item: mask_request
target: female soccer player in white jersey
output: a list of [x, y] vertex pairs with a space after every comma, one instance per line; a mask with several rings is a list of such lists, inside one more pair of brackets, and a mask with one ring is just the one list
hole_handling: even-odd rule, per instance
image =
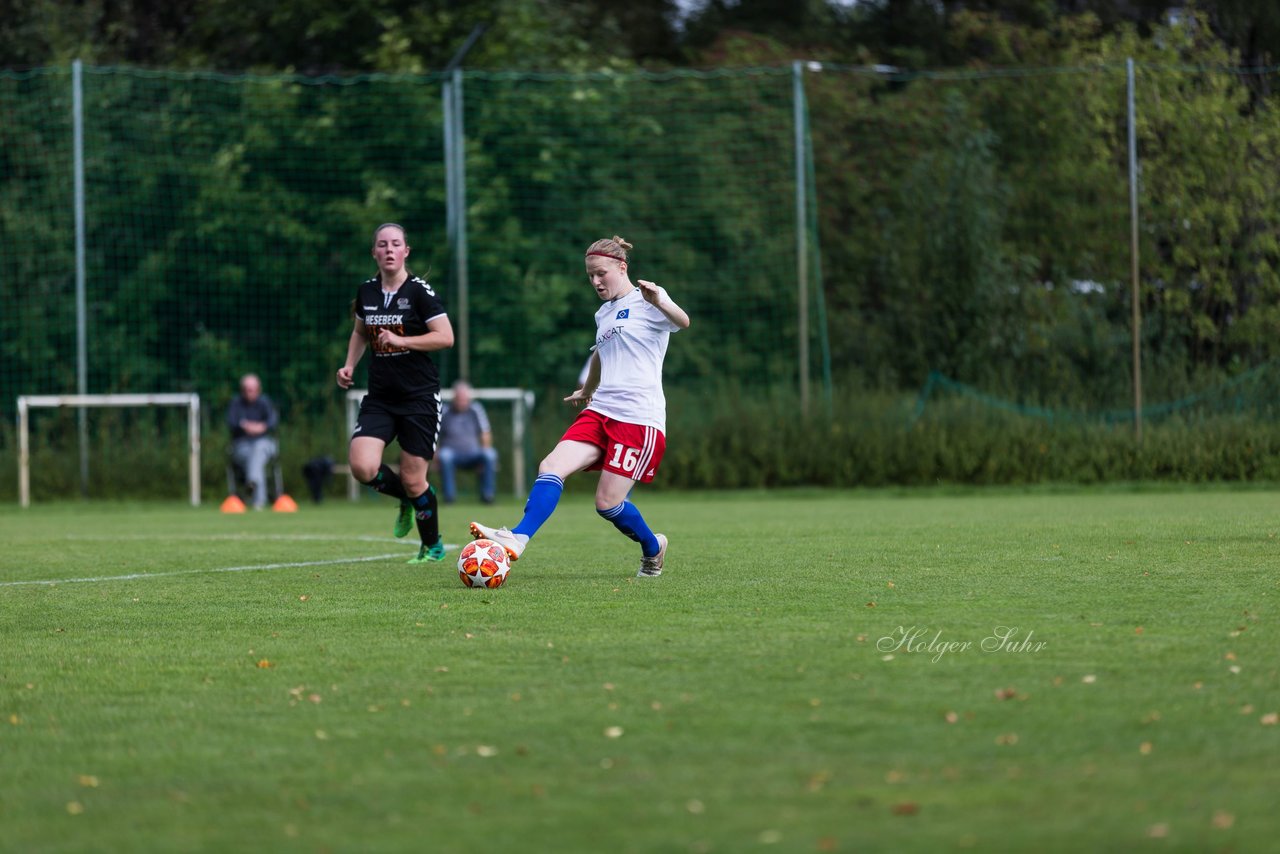
[[[337, 384], [346, 390], [353, 384], [353, 372], [369, 345], [373, 351], [369, 372], [369, 392], [361, 402], [357, 424], [349, 445], [349, 463], [353, 477], [377, 491], [399, 499], [401, 503], [394, 529], [395, 537], [406, 537], [416, 520], [422, 544], [412, 563], [443, 560], [446, 553], [439, 532], [438, 505], [434, 489], [427, 482], [428, 463], [433, 457], [438, 434], [441, 403], [438, 370], [429, 353], [451, 347], [455, 341], [452, 326], [439, 297], [425, 280], [412, 274], [405, 265], [411, 250], [402, 226], [388, 222], [375, 229], [372, 254], [378, 265], [378, 274], [360, 285], [353, 309], [354, 325], [344, 366], [337, 371]], [[381, 461], [386, 444], [398, 438], [401, 449], [399, 475]]]
[[604, 304], [595, 314], [596, 337], [585, 383], [564, 400], [586, 407], [542, 464], [525, 506], [524, 517], [514, 529], [492, 528], [472, 522], [472, 536], [489, 538], [503, 545], [513, 561], [519, 558], [531, 538], [555, 510], [567, 477], [581, 470], [601, 470], [595, 497], [597, 512], [627, 536], [641, 544], [640, 577], [660, 576], [667, 547], [667, 537], [653, 533], [628, 496], [636, 482], [649, 483], [654, 477], [665, 451], [665, 398], [662, 387], [662, 366], [671, 333], [689, 327], [690, 318], [661, 287], [642, 279], [633, 284], [628, 274], [628, 253], [632, 245], [617, 236], [595, 241], [585, 252], [587, 278]]

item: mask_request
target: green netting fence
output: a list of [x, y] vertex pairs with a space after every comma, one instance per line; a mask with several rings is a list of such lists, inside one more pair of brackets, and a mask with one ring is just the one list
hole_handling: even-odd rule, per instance
[[[19, 393], [192, 391], [224, 400], [238, 371], [257, 370], [277, 398], [294, 407], [326, 407], [333, 400], [332, 375], [343, 359], [354, 287], [374, 270], [368, 254], [372, 226], [389, 219], [405, 223], [414, 249], [409, 266], [434, 281], [447, 302], [458, 296], [459, 248], [449, 235], [442, 79], [433, 76], [332, 79], [229, 77], [86, 68], [81, 75], [58, 69], [0, 77], [0, 108], [5, 114], [0, 180], [3, 369], [0, 374], [0, 406], [9, 413]], [[698, 322], [699, 330], [670, 351], [667, 374], [678, 384], [797, 384], [801, 375], [821, 371], [824, 326], [807, 317], [820, 289], [816, 274], [797, 291], [797, 254], [816, 254], [812, 231], [810, 175], [796, 168], [798, 106], [790, 68], [731, 75], [536, 76], [468, 74], [463, 92], [467, 313], [453, 322], [468, 329], [469, 378], [475, 385], [570, 389], [589, 351], [596, 300], [581, 269], [584, 246], [615, 231], [636, 244], [631, 275], [662, 283]], [[77, 377], [73, 89], [82, 91], [85, 328], [88, 376]], [[441, 355], [446, 381], [463, 371], [457, 348]], [[802, 306], [808, 357], [799, 365]]]
[[[552, 74], [486, 72], [335, 78], [164, 73], [123, 68], [54, 68], [0, 75], [0, 411], [9, 421], [18, 394], [196, 391], [215, 420], [242, 371], [257, 371], [290, 420], [328, 424], [323, 442], [340, 454], [343, 405], [331, 377], [343, 358], [355, 285], [371, 273], [370, 229], [386, 219], [405, 223], [414, 249], [411, 266], [438, 286], [466, 343], [440, 356], [446, 382], [465, 372], [475, 385], [532, 387], [545, 401], [572, 388], [593, 339], [589, 316], [597, 304], [581, 270], [584, 245], [616, 231], [636, 244], [632, 275], [660, 282], [690, 311], [695, 327], [673, 339], [666, 370], [674, 428], [693, 431], [710, 404], [767, 392], [783, 418], [811, 381], [814, 413], [868, 389], [910, 397], [934, 375], [994, 399], [1054, 411], [1123, 412], [1132, 402], [1128, 124], [1124, 44], [1111, 44], [1065, 68], [923, 74], [811, 64], [705, 72]], [[1167, 64], [1155, 48], [1137, 46], [1136, 130], [1139, 158], [1141, 354], [1147, 406], [1188, 399], [1280, 356], [1280, 113], [1273, 106], [1277, 70]]]

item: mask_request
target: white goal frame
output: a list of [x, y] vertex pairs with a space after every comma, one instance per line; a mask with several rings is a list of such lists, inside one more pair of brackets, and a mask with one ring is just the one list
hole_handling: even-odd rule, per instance
[[[471, 397], [479, 402], [499, 401], [512, 403], [512, 433], [511, 466], [513, 474], [513, 489], [518, 498], [525, 495], [525, 461], [524, 439], [530, 415], [535, 405], [535, 395], [533, 391], [519, 388], [473, 388]], [[348, 436], [353, 434], [356, 426], [360, 402], [367, 393], [367, 389], [352, 389], [347, 392], [346, 401]], [[351, 476], [349, 471], [348, 495], [351, 500], [359, 500], [361, 483]], [[442, 401], [448, 403], [453, 400], [453, 388], [442, 388], [439, 393]]]
[[190, 503], [193, 507], [200, 506], [200, 453], [201, 445], [200, 422], [200, 398], [195, 393], [176, 393], [172, 394], [107, 394], [19, 396], [17, 400], [18, 420], [18, 437], [19, 501], [22, 508], [30, 506], [30, 457], [29, 412], [33, 408], [88, 407], [98, 408], [115, 407], [182, 406], [188, 409], [189, 478]]

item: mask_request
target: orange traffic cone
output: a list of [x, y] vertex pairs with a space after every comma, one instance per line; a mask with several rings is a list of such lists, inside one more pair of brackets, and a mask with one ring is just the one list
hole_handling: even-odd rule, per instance
[[276, 512], [292, 513], [297, 512], [298, 507], [295, 501], [287, 494], [281, 494], [272, 505], [272, 510]]
[[246, 512], [246, 508], [242, 500], [237, 495], [231, 494], [220, 504], [220, 509], [222, 513], [232, 514], [239, 513], [241, 514]]

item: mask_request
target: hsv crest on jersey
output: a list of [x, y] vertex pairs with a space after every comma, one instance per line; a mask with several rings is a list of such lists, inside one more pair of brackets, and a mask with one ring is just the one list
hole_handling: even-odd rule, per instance
[[617, 312], [615, 319], [629, 319], [629, 309], [622, 309]]

